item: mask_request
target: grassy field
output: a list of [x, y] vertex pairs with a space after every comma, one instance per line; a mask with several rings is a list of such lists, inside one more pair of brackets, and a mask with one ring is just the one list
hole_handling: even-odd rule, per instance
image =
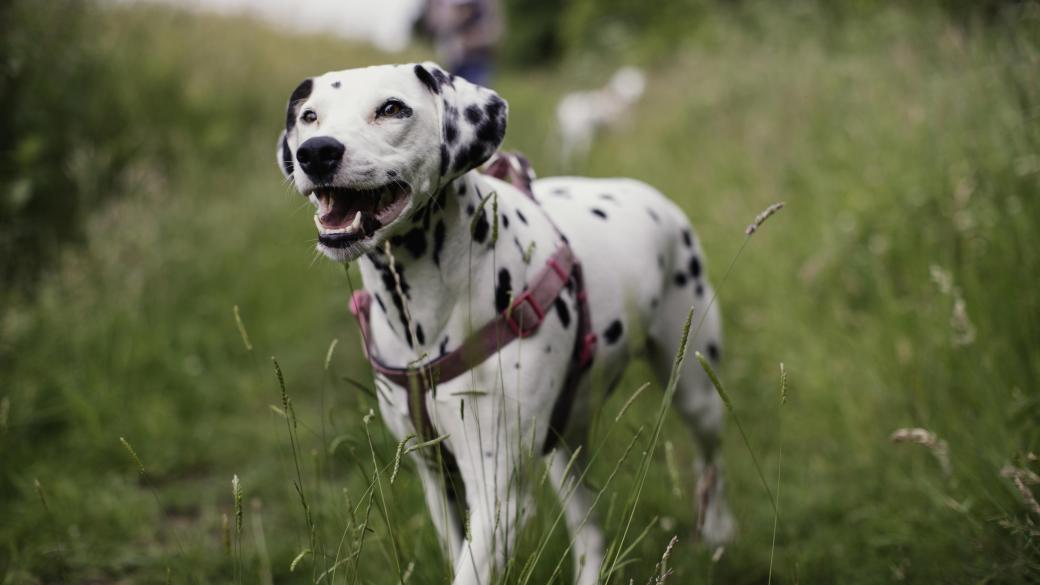
[[[553, 151], [553, 103], [565, 90], [602, 83], [615, 65], [578, 57], [553, 70], [504, 71], [496, 87], [512, 106], [507, 146], [527, 152], [542, 175], [570, 172], [643, 178], [672, 196], [693, 218], [709, 258], [725, 316], [727, 339], [721, 375], [766, 476], [775, 482], [782, 451], [778, 529], [751, 457], [733, 424], [725, 432], [729, 487], [742, 537], [718, 558], [694, 544], [693, 445], [670, 414], [633, 522], [635, 534], [647, 528], [612, 583], [646, 582], [672, 535], [679, 537], [668, 583], [1020, 583], [1040, 581], [1040, 514], [1002, 468], [1040, 471], [1040, 36], [1037, 12], [1014, 22], [954, 23], [941, 12], [888, 9], [846, 21], [751, 3], [732, 15], [713, 18], [670, 57], [650, 64], [650, 89], [628, 123], [606, 135], [579, 169], [559, 169]], [[0, 583], [375, 583], [449, 583], [410, 463], [381, 499], [372, 496], [373, 459], [390, 466], [396, 446], [378, 419], [362, 422], [375, 402], [350, 382], [369, 377], [347, 307], [344, 269], [314, 256], [311, 211], [282, 182], [272, 156], [286, 97], [300, 78], [327, 70], [428, 56], [421, 50], [391, 57], [332, 39], [286, 36], [251, 22], [137, 8], [94, 14], [96, 41], [107, 48], [140, 110], [134, 119], [154, 122], [169, 150], [133, 168], [123, 195], [91, 213], [85, 243], [69, 247], [30, 300], [10, 303], [0, 315]], [[643, 392], [617, 430], [590, 440], [603, 451], [590, 475], [602, 487], [638, 427], [652, 425], [661, 393]], [[530, 583], [548, 582], [567, 542], [560, 529], [547, 535], [558, 504], [541, 493], [542, 510], [525, 532], [517, 563], [525, 563], [540, 540], [551, 539]], [[614, 540], [646, 441], [642, 439], [604, 495], [601, 513]], [[893, 430], [923, 426], [946, 442], [949, 474], [927, 446], [891, 442]], [[788, 205], [748, 242], [724, 283], [722, 276], [744, 242], [743, 229], [760, 210], [776, 200]], [[650, 374], [637, 362], [604, 408], [609, 419]], [[292, 444], [270, 355], [278, 358], [299, 425]], [[779, 405], [779, 363], [789, 371], [789, 400]], [[237, 525], [232, 476], [241, 480], [241, 530]], [[237, 306], [253, 349], [246, 349], [234, 315]]]

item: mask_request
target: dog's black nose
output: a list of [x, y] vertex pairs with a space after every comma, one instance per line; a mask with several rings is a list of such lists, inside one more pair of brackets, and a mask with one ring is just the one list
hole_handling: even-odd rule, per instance
[[345, 149], [343, 144], [331, 137], [317, 137], [306, 140], [297, 150], [296, 157], [303, 171], [312, 178], [317, 179], [327, 178], [337, 170], [342, 159]]

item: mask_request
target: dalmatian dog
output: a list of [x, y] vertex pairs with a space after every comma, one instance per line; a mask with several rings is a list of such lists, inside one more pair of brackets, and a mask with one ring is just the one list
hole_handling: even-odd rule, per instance
[[[475, 170], [497, 151], [506, 131], [507, 103], [494, 92], [446, 73], [434, 63], [379, 66], [332, 72], [304, 80], [291, 94], [276, 157], [287, 179], [314, 205], [319, 251], [337, 263], [358, 262], [365, 291], [372, 297], [369, 348], [385, 361], [405, 368], [456, 350], [469, 333], [504, 312], [565, 241], [582, 263], [592, 328], [599, 338], [598, 348], [575, 393], [564, 439], [545, 458], [545, 467], [523, 467], [548, 439], [550, 414], [561, 392], [575, 342], [579, 307], [572, 281], [544, 312], [544, 320], [533, 335], [516, 339], [482, 362], [422, 396], [430, 419], [456, 463], [457, 481], [446, 481], [440, 467], [418, 451], [413, 452], [432, 522], [454, 564], [455, 585], [489, 584], [502, 574], [533, 496], [517, 480], [521, 474], [547, 476], [562, 495], [565, 520], [573, 540], [572, 556], [577, 584], [597, 583], [606, 541], [591, 512], [595, 494], [574, 480], [586, 459], [570, 457], [587, 432], [594, 384], [616, 383], [632, 355], [646, 354], [663, 381], [667, 379], [690, 305], [706, 319], [692, 347], [718, 361], [721, 323], [706, 276], [703, 253], [686, 217], [676, 205], [650, 186], [631, 179], [547, 178], [533, 182], [533, 198], [507, 183]], [[735, 526], [724, 498], [719, 442], [723, 413], [719, 399], [694, 359], [685, 362], [674, 403], [699, 447], [698, 532], [711, 545], [733, 537]], [[384, 422], [399, 441], [418, 432], [409, 415], [408, 389], [377, 374], [378, 402]]]

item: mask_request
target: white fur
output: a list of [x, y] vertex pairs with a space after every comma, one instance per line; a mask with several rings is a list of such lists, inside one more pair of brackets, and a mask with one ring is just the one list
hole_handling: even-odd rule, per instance
[[[306, 129], [292, 128], [286, 138], [292, 152], [309, 136], [333, 136], [348, 147], [337, 181], [344, 186], [364, 185], [390, 168], [413, 187], [412, 201], [400, 219], [349, 250], [319, 248], [334, 261], [358, 259], [364, 286], [377, 300], [372, 307], [372, 338], [378, 355], [389, 364], [402, 366], [455, 349], [468, 333], [495, 317], [502, 270], [509, 272], [514, 295], [536, 274], [561, 241], [548, 216], [566, 236], [583, 265], [594, 330], [600, 337], [593, 368], [577, 391], [565, 443], [572, 448], [584, 442], [594, 385], [617, 381], [631, 356], [646, 351], [662, 383], [668, 375], [686, 314], [692, 304], [706, 321], [690, 349], [705, 352], [721, 344], [718, 306], [706, 307], [713, 293], [702, 271], [693, 279], [690, 259], [704, 257], [683, 213], [659, 192], [641, 182], [625, 179], [550, 178], [534, 182], [535, 202], [505, 182], [473, 172], [439, 174], [439, 156], [446, 116], [474, 105], [482, 108], [494, 94], [458, 79], [435, 94], [418, 81], [412, 66], [389, 66], [330, 73], [315, 79], [312, 95], [298, 107], [316, 109], [320, 123]], [[562, 294], [563, 309], [550, 307], [537, 334], [510, 344], [462, 376], [440, 384], [425, 400], [436, 428], [457, 460], [469, 515], [469, 538], [463, 532], [463, 520], [449, 501], [439, 467], [414, 453], [430, 511], [446, 552], [455, 560], [455, 585], [489, 584], [513, 552], [517, 530], [531, 509], [530, 485], [545, 473], [530, 460], [540, 455], [552, 409], [560, 393], [575, 337], [578, 309], [573, 291]], [[569, 451], [561, 447], [548, 458], [550, 483], [565, 497], [565, 521], [576, 542], [572, 552], [578, 584], [595, 584], [604, 555], [604, 537], [589, 511], [594, 495], [580, 485], [572, 494], [571, 483], [586, 467], [582, 457], [565, 478]], [[705, 464], [716, 464], [723, 411], [718, 398], [694, 360], [687, 360], [674, 402], [693, 432]], [[392, 434], [400, 440], [415, 432], [408, 414], [406, 390], [380, 378], [377, 383], [381, 413]], [[717, 474], [707, 502], [703, 537], [714, 543], [731, 538], [733, 527]], [[390, 94], [405, 101], [414, 111], [413, 117], [388, 124], [369, 115]], [[401, 302], [411, 319], [408, 323], [392, 301], [397, 287], [395, 272], [408, 290]], [[462, 121], [458, 140], [465, 145], [479, 138], [475, 128]], [[312, 186], [297, 166], [292, 179], [303, 194]], [[388, 240], [392, 243], [393, 272], [382, 249]], [[611, 342], [608, 333], [617, 321], [623, 332]], [[424, 223], [422, 210], [430, 203], [436, 206]], [[479, 230], [481, 208], [487, 220], [487, 230]]]

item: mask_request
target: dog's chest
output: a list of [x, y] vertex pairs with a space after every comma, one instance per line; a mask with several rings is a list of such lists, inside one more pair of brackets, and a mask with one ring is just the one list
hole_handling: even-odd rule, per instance
[[[548, 258], [562, 242], [561, 237], [537, 203], [507, 183], [470, 173], [449, 186], [441, 196], [433, 199], [428, 212], [420, 210], [413, 227], [391, 240], [390, 251], [368, 255], [360, 264], [365, 285], [375, 300], [372, 315], [373, 340], [383, 360], [398, 366], [438, 357], [459, 347], [465, 338], [500, 313], [529, 286], [529, 282], [545, 265]], [[569, 301], [563, 301], [560, 310], [573, 314], [577, 308]]]

